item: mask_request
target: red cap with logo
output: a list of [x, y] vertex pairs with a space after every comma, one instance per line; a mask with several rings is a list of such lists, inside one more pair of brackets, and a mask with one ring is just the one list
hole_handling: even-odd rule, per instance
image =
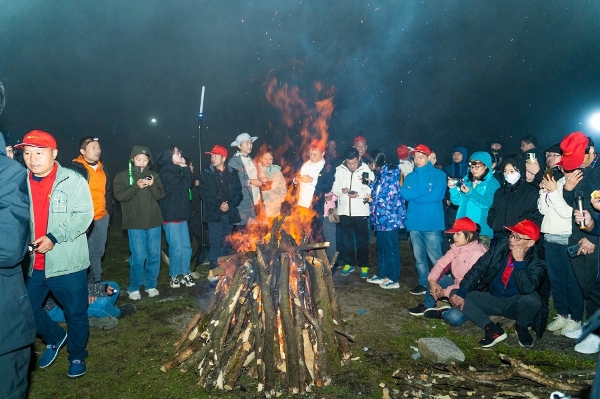
[[529, 220], [524, 220], [519, 222], [513, 226], [506, 226], [503, 227], [514, 233], [525, 235], [536, 242], [539, 238], [540, 234], [540, 229], [533, 221]]
[[324, 152], [326, 147], [324, 142], [320, 140], [314, 139], [310, 144], [309, 149], [317, 149], [321, 151], [322, 152]]
[[430, 148], [423, 144], [418, 144], [410, 153], [414, 155], [415, 152], [421, 152], [427, 155], [428, 157], [431, 153], [431, 152]]
[[397, 153], [398, 159], [402, 159], [402, 160], [410, 158], [409, 157], [409, 150], [407, 146], [403, 144], [397, 147]]
[[451, 229], [446, 230], [445, 233], [456, 233], [464, 231], [477, 232], [477, 224], [468, 217], [462, 217], [456, 219]]
[[211, 151], [205, 152], [205, 154], [218, 155], [220, 155], [226, 158], [227, 156], [227, 149], [219, 145], [215, 145]]
[[561, 161], [556, 164], [562, 166], [566, 170], [574, 170], [581, 166], [585, 157], [585, 149], [587, 148], [589, 141], [583, 132], [573, 132], [567, 136], [561, 141], [560, 146], [562, 153]]
[[25, 146], [29, 146], [41, 148], [50, 148], [56, 151], [57, 147], [55, 138], [50, 134], [46, 132], [39, 130], [32, 130], [24, 136], [22, 142], [14, 146], [16, 148], [22, 148]]
[[366, 143], [366, 139], [362, 136], [359, 136], [355, 137], [353, 142], [354, 144], [355, 145], [360, 142], [362, 141]]

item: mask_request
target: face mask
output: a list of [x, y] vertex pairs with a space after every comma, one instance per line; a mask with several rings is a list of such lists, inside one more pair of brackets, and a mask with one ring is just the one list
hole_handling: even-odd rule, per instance
[[504, 177], [506, 181], [510, 184], [515, 184], [520, 179], [521, 175], [519, 172], [516, 172], [512, 174], [504, 174]]

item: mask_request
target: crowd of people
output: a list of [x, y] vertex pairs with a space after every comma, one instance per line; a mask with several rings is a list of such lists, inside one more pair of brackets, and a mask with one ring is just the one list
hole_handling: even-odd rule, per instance
[[[506, 328], [490, 319], [494, 315], [514, 320], [520, 346], [533, 347], [532, 329], [539, 339], [546, 330], [580, 340], [573, 349], [582, 353], [598, 353], [600, 337], [593, 333], [583, 337], [582, 321], [600, 308], [598, 249], [600, 233], [600, 175], [593, 140], [577, 131], [541, 153], [533, 136], [522, 138], [522, 154], [505, 155], [498, 139], [488, 149], [467, 154], [465, 146], [453, 147], [450, 164], [443, 169], [437, 163], [437, 156], [427, 144], [397, 147], [397, 162], [390, 162], [379, 148], [368, 151], [367, 140], [360, 135], [340, 155], [335, 140], [315, 139], [307, 145], [306, 157], [293, 176], [284, 176], [271, 147], [263, 145], [256, 156], [251, 155], [257, 137], [241, 132], [230, 145], [236, 152], [230, 157], [228, 148], [217, 144], [208, 152], [211, 164], [194, 177], [193, 168], [174, 144], [157, 153], [155, 165], [149, 148], [138, 144], [132, 148], [126, 169], [111, 177], [103, 164], [99, 139], [88, 135], [80, 140], [80, 153], [67, 168], [56, 162], [58, 147], [55, 138], [45, 131], [33, 130], [14, 146], [0, 142], [0, 182], [3, 228], [7, 229], [0, 257], [0, 291], [9, 292], [12, 303], [2, 304], [2, 316], [19, 311], [19, 319], [7, 318], [14, 325], [0, 331], [0, 367], [12, 361], [14, 373], [7, 392], [25, 392], [31, 344], [37, 333], [46, 345], [37, 365], [41, 368], [50, 367], [65, 344], [69, 353], [68, 377], [76, 378], [85, 374], [89, 325], [112, 329], [120, 317], [137, 311], [132, 303], [115, 306], [121, 290], [116, 282], [103, 279], [102, 260], [115, 199], [120, 203], [123, 229], [127, 231], [130, 252], [127, 294], [131, 301], [142, 300], [141, 287], [150, 298], [158, 296], [162, 230], [168, 245], [169, 287], [195, 286], [190, 270], [194, 203], [202, 205], [202, 222], [208, 226], [209, 269], [218, 267], [218, 257], [231, 253], [231, 232], [248, 233], [253, 223], [267, 223], [297, 207], [313, 213], [310, 235], [314, 242], [329, 241], [328, 256], [338, 253], [336, 266], [344, 277], [357, 271], [361, 278], [384, 289], [401, 289], [400, 232], [408, 231], [418, 279], [409, 292], [425, 299], [408, 310], [411, 315], [442, 319], [454, 327], [470, 320], [484, 331], [479, 346], [491, 347], [507, 338]], [[377, 258], [375, 272], [370, 269], [369, 241], [375, 239]], [[25, 169], [10, 158], [20, 148]], [[548, 324], [550, 295], [557, 314]]]

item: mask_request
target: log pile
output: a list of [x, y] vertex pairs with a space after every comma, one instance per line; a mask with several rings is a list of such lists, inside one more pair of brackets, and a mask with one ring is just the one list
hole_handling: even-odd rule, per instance
[[551, 375], [547, 375], [537, 368], [526, 364], [501, 353], [499, 358], [505, 363], [496, 370], [478, 370], [472, 367], [460, 367], [455, 364], [449, 365], [435, 364], [431, 373], [411, 374], [397, 370], [393, 375], [401, 392], [400, 397], [437, 398], [449, 394], [453, 397], [502, 398], [548, 398], [552, 392], [559, 391], [571, 397], [588, 397], [595, 371], [564, 372]]
[[342, 360], [351, 358], [350, 341], [352, 337], [345, 332], [339, 304], [334, 289], [330, 266], [324, 249], [329, 243], [307, 244], [306, 239], [302, 239], [300, 245], [284, 230], [279, 231], [284, 219], [274, 221], [268, 242], [257, 242], [256, 250], [219, 259], [219, 267], [224, 270], [206, 311], [197, 313], [179, 341], [175, 343], [176, 355], [161, 367], [162, 372], [177, 368], [182, 372], [192, 370], [198, 375], [198, 384], [208, 390], [214, 388], [232, 390], [243, 373], [258, 379], [257, 389], [268, 397], [273, 395], [282, 387], [293, 393], [309, 392], [311, 387], [327, 385], [333, 376], [340, 371]]

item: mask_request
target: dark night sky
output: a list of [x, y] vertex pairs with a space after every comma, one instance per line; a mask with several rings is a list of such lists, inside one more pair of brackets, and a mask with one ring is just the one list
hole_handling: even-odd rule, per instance
[[[259, 142], [281, 143], [284, 133], [279, 114], [265, 99], [266, 84], [271, 78], [297, 87], [309, 103], [316, 98], [312, 88], [316, 80], [335, 89], [335, 109], [330, 122], [330, 134], [342, 148], [358, 133], [367, 137], [370, 149], [380, 147], [392, 155], [397, 144], [424, 142], [437, 151], [442, 164], [448, 163], [450, 147], [464, 144], [472, 151], [484, 148], [487, 137], [500, 135], [515, 149], [524, 134], [536, 134], [545, 148], [573, 130], [587, 130], [586, 120], [590, 112], [600, 107], [600, 42], [598, 34], [599, 1], [441, 1], [360, 0], [178, 1], [94, 1], [0, 0], [0, 79], [7, 90], [7, 106], [0, 122], [1, 129], [18, 138], [35, 127], [53, 133], [59, 141], [59, 159], [64, 163], [77, 154], [76, 144], [84, 134], [98, 135], [103, 146], [103, 158], [114, 172], [124, 168], [132, 145], [145, 144], [154, 152], [173, 142], [194, 158], [198, 159], [197, 118], [201, 86], [206, 86], [202, 147], [206, 151], [216, 143], [227, 145], [243, 131], [260, 136]], [[147, 124], [150, 117], [158, 118], [158, 127]]]

